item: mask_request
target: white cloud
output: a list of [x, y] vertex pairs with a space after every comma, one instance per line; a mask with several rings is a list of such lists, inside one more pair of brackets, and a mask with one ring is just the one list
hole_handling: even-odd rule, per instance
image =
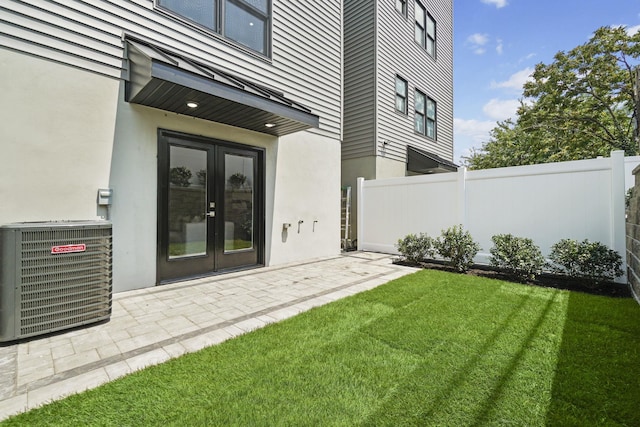
[[482, 120], [454, 118], [454, 161], [461, 166], [464, 162], [463, 157], [468, 157], [472, 154], [473, 150], [481, 147], [483, 142], [489, 141], [490, 137], [490, 132], [497, 124], [493, 121], [482, 121]]
[[[614, 24], [610, 26], [613, 28], [623, 28], [629, 36], [633, 36], [634, 35], [639, 31], [640, 31], [640, 25], [631, 26], [623, 24]], [[593, 38], [593, 34], [594, 33], [590, 34], [589, 39]]]
[[483, 3], [491, 5], [495, 5], [497, 9], [504, 7], [508, 5], [508, 1], [506, 0], [481, 0], [482, 2]]
[[475, 33], [466, 38], [466, 45], [470, 46], [474, 53], [479, 54], [479, 55], [485, 53], [486, 49], [485, 47], [489, 40], [489, 36], [487, 34], [479, 33]]
[[529, 80], [531, 75], [534, 71], [530, 66], [511, 75], [506, 81], [498, 82], [493, 81], [491, 84], [491, 88], [496, 89], [503, 89], [522, 90], [524, 83]]
[[627, 25], [626, 31], [629, 36], [633, 36], [634, 35], [639, 31], [640, 31], [640, 25], [638, 25], [629, 27]]
[[454, 134], [457, 136], [463, 136], [468, 138], [475, 143], [481, 143], [487, 141], [489, 138], [489, 132], [496, 126], [496, 122], [490, 120], [484, 121], [473, 119], [468, 119], [454, 118]]
[[502, 55], [503, 51], [503, 43], [501, 39], [497, 39], [497, 41], [496, 52], [499, 54], [497, 55]]
[[515, 117], [517, 110], [521, 103], [516, 99], [502, 100], [493, 98], [483, 106], [483, 111], [486, 116], [496, 121], [500, 121]]

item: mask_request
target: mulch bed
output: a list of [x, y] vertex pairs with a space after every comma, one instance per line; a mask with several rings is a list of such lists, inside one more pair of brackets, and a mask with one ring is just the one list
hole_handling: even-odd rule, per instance
[[[581, 292], [595, 295], [599, 295], [620, 298], [631, 298], [632, 294], [628, 285], [611, 282], [605, 282], [594, 286], [588, 285], [583, 281], [564, 276], [545, 273], [539, 276], [533, 281], [521, 282], [506, 273], [493, 269], [489, 266], [476, 265], [465, 273], [457, 273], [520, 283], [527, 285], [567, 290]], [[435, 262], [422, 262], [418, 265], [400, 260], [395, 260], [394, 263], [401, 265], [419, 267], [456, 273], [455, 269], [443, 263]]]

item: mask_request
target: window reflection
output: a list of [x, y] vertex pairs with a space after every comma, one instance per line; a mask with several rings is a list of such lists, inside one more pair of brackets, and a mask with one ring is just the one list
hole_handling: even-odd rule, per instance
[[225, 252], [252, 249], [254, 248], [254, 158], [229, 154], [225, 154], [225, 202], [224, 209], [225, 231], [225, 239], [224, 248]]
[[199, 25], [207, 28], [264, 55], [269, 55], [270, 39], [271, 7], [271, 0], [157, 0], [158, 6], [168, 10]]
[[169, 259], [192, 256], [206, 255], [206, 240], [207, 226], [205, 213], [206, 209], [206, 181], [207, 155], [206, 151], [174, 146], [170, 146], [170, 152], [168, 205]]
[[240, 7], [233, 2], [227, 1], [225, 9], [225, 35], [230, 38], [260, 53], [266, 54], [265, 31], [265, 19], [251, 12], [244, 8]]
[[176, 13], [197, 23], [213, 30], [216, 30], [216, 3], [212, 0], [191, 0], [187, 1], [181, 0], [159, 0], [158, 4], [167, 8]]

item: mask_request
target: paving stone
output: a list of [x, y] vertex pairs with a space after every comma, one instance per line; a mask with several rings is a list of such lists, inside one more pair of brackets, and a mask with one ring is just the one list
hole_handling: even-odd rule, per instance
[[199, 326], [195, 324], [184, 316], [178, 316], [161, 321], [157, 322], [157, 326], [163, 329], [169, 334], [174, 337], [186, 334], [187, 333], [199, 329]]
[[29, 409], [44, 405], [49, 402], [96, 387], [109, 381], [109, 377], [104, 369], [97, 369], [77, 375], [71, 378], [48, 385], [28, 392], [27, 395], [27, 401]]
[[64, 372], [78, 368], [84, 365], [87, 365], [100, 360], [100, 356], [95, 348], [92, 350], [86, 351], [67, 356], [59, 359], [54, 359], [54, 367], [56, 373]]
[[53, 365], [53, 362], [50, 358], [46, 366], [39, 366], [31, 367], [33, 366], [22, 367], [18, 370], [17, 374], [16, 386], [19, 387], [28, 386], [30, 384], [53, 375], [55, 373]]
[[97, 348], [98, 354], [99, 354], [101, 359], [104, 359], [119, 355], [122, 353], [116, 342], [105, 345], [102, 345]]
[[10, 347], [0, 347], [0, 403], [1, 401], [0, 407], [5, 405], [3, 399], [11, 398], [14, 394], [16, 386], [17, 350], [16, 346]]
[[0, 420], [4, 419], [8, 417], [25, 411], [29, 409], [28, 405], [27, 396], [26, 394], [21, 395], [2, 400], [0, 406]]
[[71, 339], [71, 343], [76, 353], [80, 353], [96, 349], [101, 346], [110, 344], [114, 343], [112, 338], [107, 331], [97, 331], [91, 335], [87, 335], [80, 337], [76, 337]]
[[244, 331], [245, 332], [250, 332], [265, 326], [266, 323], [256, 318], [252, 318], [245, 320], [235, 324], [236, 327]]
[[141, 348], [146, 347], [165, 340], [171, 338], [171, 335], [167, 332], [161, 329], [151, 332], [147, 334], [133, 337], [117, 342], [116, 344], [122, 354], [126, 354], [127, 353]]
[[184, 355], [187, 351], [185, 347], [180, 343], [173, 343], [165, 346], [163, 348], [167, 353], [170, 357], [175, 358]]
[[127, 359], [126, 362], [133, 372], [144, 368], [162, 363], [170, 359], [171, 357], [165, 350], [160, 348], [143, 354], [132, 357]]
[[129, 365], [126, 361], [120, 361], [109, 365], [104, 368], [108, 376], [110, 381], [120, 378], [129, 374], [133, 371]]

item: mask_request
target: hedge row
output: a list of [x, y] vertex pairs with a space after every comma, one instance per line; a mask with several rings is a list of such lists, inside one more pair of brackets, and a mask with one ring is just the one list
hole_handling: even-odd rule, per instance
[[[533, 280], [544, 271], [566, 275], [593, 285], [612, 280], [622, 275], [622, 258], [618, 253], [599, 242], [591, 242], [587, 240], [580, 242], [570, 239], [563, 239], [552, 246], [549, 261], [544, 259], [539, 247], [535, 245], [532, 239], [514, 236], [510, 234], [499, 234], [492, 237], [493, 246], [490, 250], [491, 255], [490, 264], [521, 281]], [[437, 255], [448, 264], [460, 272], [466, 272], [473, 264], [473, 260], [480, 249], [479, 245], [460, 224], [444, 230], [438, 238], [432, 238], [425, 233], [410, 234], [398, 240], [396, 247], [406, 261], [417, 264], [428, 259], [434, 259]]]

